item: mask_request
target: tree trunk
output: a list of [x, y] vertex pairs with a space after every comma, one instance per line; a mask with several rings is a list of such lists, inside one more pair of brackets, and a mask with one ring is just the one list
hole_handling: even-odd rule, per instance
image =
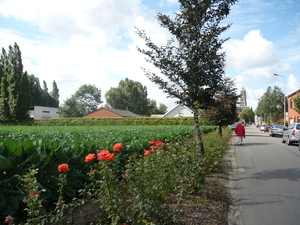
[[196, 147], [198, 152], [200, 156], [204, 155], [204, 148], [201, 136], [199, 122], [199, 114], [198, 112], [194, 112], [194, 129], [195, 135]]
[[219, 125], [219, 133], [222, 138], [222, 127], [223, 126]]

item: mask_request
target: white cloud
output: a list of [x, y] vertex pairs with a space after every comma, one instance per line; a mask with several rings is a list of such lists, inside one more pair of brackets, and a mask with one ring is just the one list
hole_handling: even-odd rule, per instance
[[262, 97], [266, 90], [262, 89], [250, 89], [246, 88], [247, 100], [247, 105], [251, 107], [252, 107], [253, 110], [255, 110], [258, 104], [258, 99]]
[[273, 43], [264, 39], [261, 34], [259, 30], [252, 30], [245, 36], [243, 40], [239, 40], [235, 39], [230, 40], [224, 44], [224, 48], [226, 52], [227, 59], [227, 63], [228, 67], [233, 67], [239, 70], [247, 70], [255, 68], [261, 68], [267, 66], [276, 64], [278, 60], [277, 60]]
[[[159, 103], [165, 103], [170, 110], [175, 104], [175, 99], [166, 99], [166, 95], [161, 92], [155, 84], [151, 83], [141, 70], [141, 66], [155, 70], [152, 65], [146, 64], [143, 55], [137, 52], [136, 46], [143, 46], [143, 41], [134, 31], [135, 26], [145, 30], [156, 44], [163, 44], [168, 38], [168, 31], [158, 26], [155, 16], [156, 12], [142, 7], [139, 0], [117, 2], [113, 0], [91, 1], [86, 2], [66, 0], [62, 2], [56, 0], [46, 3], [34, 0], [20, 1], [1, 1], [0, 6], [0, 14], [9, 17], [13, 17], [31, 23], [29, 24], [39, 26], [44, 35], [37, 37], [33, 40], [27, 39], [24, 35], [13, 30], [0, 29], [0, 46], [6, 48], [16, 42], [21, 49], [24, 68], [29, 74], [33, 74], [39, 78], [41, 83], [44, 79], [51, 91], [53, 79], [57, 83], [59, 90], [61, 103], [72, 95], [82, 84], [95, 84], [102, 92], [102, 99], [105, 100], [104, 95], [111, 87], [118, 86], [119, 81], [127, 77], [132, 80], [140, 82], [147, 87], [149, 98], [154, 99]], [[18, 4], [17, 8], [14, 3]]]
[[288, 76], [287, 83], [287, 91], [286, 95], [287, 94], [300, 88], [300, 82], [297, 77], [293, 74], [291, 74]]

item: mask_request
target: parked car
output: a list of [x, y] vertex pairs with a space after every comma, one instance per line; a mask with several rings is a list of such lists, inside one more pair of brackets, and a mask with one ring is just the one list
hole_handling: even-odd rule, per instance
[[268, 132], [270, 128], [270, 127], [271, 126], [267, 125], [265, 126], [264, 127], [264, 132]]
[[267, 125], [261, 125], [259, 128], [260, 131], [264, 131], [264, 127]]
[[282, 136], [283, 134], [283, 132], [285, 128], [285, 126], [281, 124], [272, 124], [272, 125], [269, 130], [269, 135], [272, 137], [276, 135], [278, 135]]
[[238, 124], [234, 124], [230, 125], [230, 127], [233, 132]]
[[285, 128], [283, 134], [282, 139], [282, 143], [287, 143], [285, 144], [291, 145], [293, 143], [299, 143], [300, 135], [300, 123], [292, 123], [286, 130]]

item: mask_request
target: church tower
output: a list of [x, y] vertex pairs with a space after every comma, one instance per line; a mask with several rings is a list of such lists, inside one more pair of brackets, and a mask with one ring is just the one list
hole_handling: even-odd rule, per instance
[[240, 99], [239, 104], [240, 102], [240, 107], [241, 109], [245, 109], [247, 107], [246, 92], [244, 88], [244, 86], [243, 86], [240, 93]]

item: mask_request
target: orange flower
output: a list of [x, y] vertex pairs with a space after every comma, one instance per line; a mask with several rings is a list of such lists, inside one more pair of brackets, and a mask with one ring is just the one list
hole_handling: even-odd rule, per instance
[[147, 156], [151, 154], [151, 151], [149, 150], [144, 150], [144, 156]]
[[38, 195], [40, 193], [38, 191], [34, 191], [28, 195], [30, 196], [28, 197], [31, 197], [35, 195]]
[[58, 171], [61, 172], [68, 172], [70, 169], [68, 164], [60, 164], [58, 167]]
[[156, 141], [155, 142], [155, 146], [159, 147], [157, 146], [163, 146], [165, 144], [159, 140], [158, 140]]
[[119, 151], [125, 147], [120, 143], [116, 143], [113, 147], [113, 151]]
[[112, 154], [107, 150], [101, 150], [97, 155], [99, 160], [101, 161], [106, 160], [113, 160], [114, 158], [114, 154]]
[[90, 173], [96, 173], [98, 171], [94, 170], [90, 170]]
[[95, 154], [89, 153], [85, 158], [85, 162], [89, 162], [96, 158]]

